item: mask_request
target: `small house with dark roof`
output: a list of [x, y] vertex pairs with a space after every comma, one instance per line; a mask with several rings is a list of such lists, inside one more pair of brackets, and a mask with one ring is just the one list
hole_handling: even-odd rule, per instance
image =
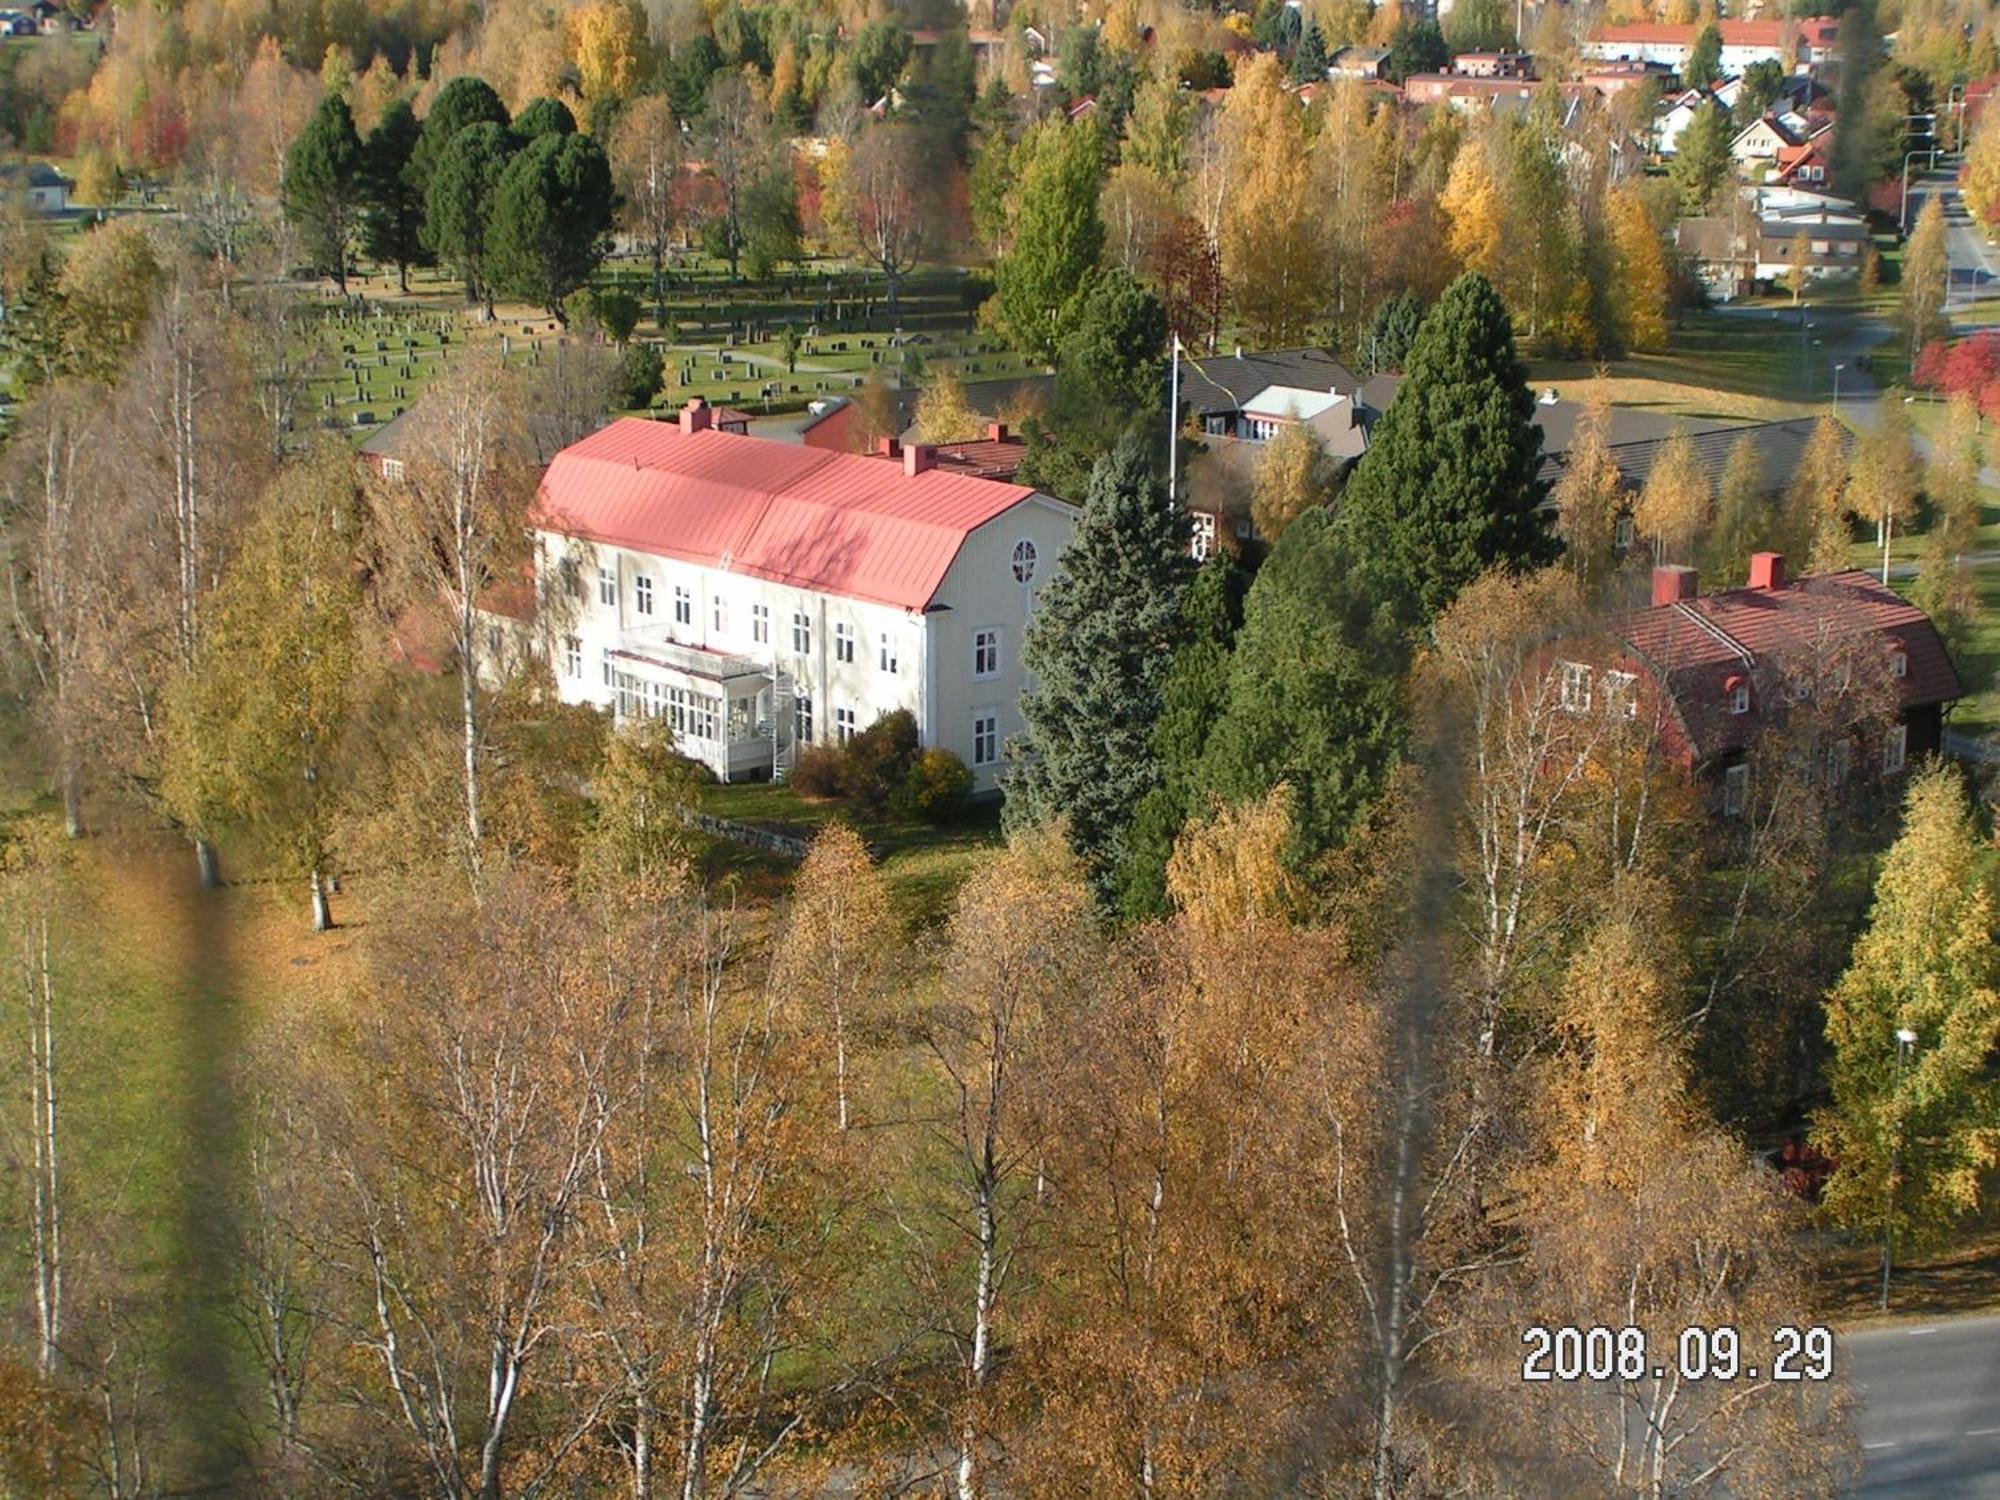
[[0, 164], [0, 193], [21, 195], [32, 210], [46, 216], [60, 216], [68, 211], [71, 183], [60, 172], [45, 163]]

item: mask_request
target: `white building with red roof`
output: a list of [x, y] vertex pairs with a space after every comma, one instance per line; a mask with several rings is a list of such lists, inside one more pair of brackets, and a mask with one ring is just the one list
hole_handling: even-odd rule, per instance
[[553, 641], [555, 671], [564, 700], [669, 720], [681, 749], [727, 780], [786, 773], [800, 745], [843, 742], [886, 712], [908, 709], [924, 742], [957, 752], [982, 791], [996, 787], [1002, 746], [1022, 729], [1020, 646], [1035, 603], [1074, 527], [1074, 508], [1030, 488], [939, 466], [934, 449], [911, 444], [897, 463], [717, 430], [704, 406], [693, 402], [675, 422], [621, 419], [555, 456], [537, 500], [537, 569], [572, 597], [574, 616]]

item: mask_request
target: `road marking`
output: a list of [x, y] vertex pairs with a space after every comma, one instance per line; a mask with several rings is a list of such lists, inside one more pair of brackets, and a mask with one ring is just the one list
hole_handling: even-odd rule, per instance
[[1872, 1451], [1896, 1447], [1895, 1441], [1881, 1441], [1863, 1444], [1864, 1450]]
[[1935, 1326], [1909, 1330], [1908, 1329], [1907, 1336], [1913, 1337], [1933, 1334], [1940, 1330]]
[[2000, 1435], [2000, 1427], [1988, 1427], [1990, 1428], [1968, 1430], [1965, 1435], [1969, 1437], [1976, 1437]]

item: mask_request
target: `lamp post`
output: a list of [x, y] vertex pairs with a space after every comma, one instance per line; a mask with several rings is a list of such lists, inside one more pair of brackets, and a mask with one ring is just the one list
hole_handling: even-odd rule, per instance
[[1915, 1032], [1907, 1028], [1898, 1028], [1894, 1034], [1897, 1046], [1892, 1093], [1892, 1102], [1896, 1113], [1890, 1172], [1885, 1188], [1885, 1208], [1883, 1221], [1882, 1274], [1879, 1303], [1880, 1309], [1886, 1311], [1888, 1307], [1892, 1257], [1893, 1224], [1895, 1196], [1900, 1174], [1900, 1157], [1903, 1129], [1903, 1112], [1900, 1093], [1903, 1068], [1918, 1038]]
[[1178, 402], [1180, 359], [1182, 344], [1176, 331], [1171, 334], [1170, 360], [1171, 364], [1169, 426], [1169, 470], [1167, 492], [1169, 511], [1173, 509], [1177, 496], [1177, 440], [1179, 419]]
[[1835, 363], [1833, 370], [1833, 413], [1837, 417], [1839, 408], [1840, 390], [1840, 377], [1845, 367], [1844, 363]]

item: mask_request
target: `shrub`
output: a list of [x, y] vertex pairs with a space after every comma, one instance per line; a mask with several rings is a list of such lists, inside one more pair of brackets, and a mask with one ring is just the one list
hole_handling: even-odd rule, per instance
[[844, 752], [832, 746], [806, 746], [798, 751], [790, 777], [790, 784], [802, 795], [815, 798], [832, 799], [842, 794], [848, 771], [848, 759]]
[[615, 289], [596, 289], [593, 293], [593, 310], [597, 321], [607, 336], [616, 344], [622, 347], [627, 344], [642, 315], [641, 303], [630, 293]]
[[910, 769], [905, 785], [905, 796], [913, 813], [934, 824], [947, 823], [962, 809], [971, 791], [972, 775], [964, 763], [954, 752], [942, 747], [933, 747], [922, 752]]
[[647, 408], [660, 390], [664, 374], [664, 360], [658, 348], [649, 344], [629, 344], [620, 359], [618, 369], [619, 389], [628, 409]]
[[907, 709], [884, 714], [853, 738], [846, 750], [847, 772], [843, 789], [857, 811], [868, 817], [879, 817], [903, 789], [919, 754], [919, 739], [916, 721]]

